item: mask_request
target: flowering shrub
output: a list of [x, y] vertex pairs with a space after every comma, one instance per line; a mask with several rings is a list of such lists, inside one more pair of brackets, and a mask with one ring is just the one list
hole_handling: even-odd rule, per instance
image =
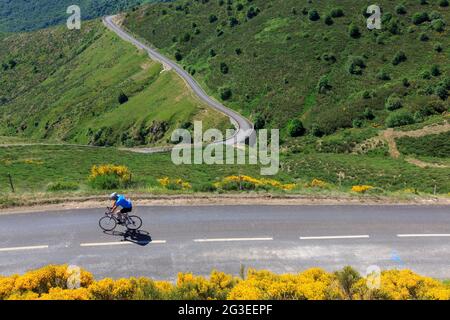
[[326, 182], [319, 179], [314, 179], [309, 183], [305, 184], [305, 187], [310, 188], [327, 188], [329, 186]]
[[171, 179], [167, 177], [163, 177], [165, 178], [158, 179], [159, 184], [163, 187], [170, 190], [188, 190], [192, 188], [191, 184], [188, 182], [184, 181], [181, 179]]
[[358, 193], [366, 193], [366, 192], [371, 190], [375, 188], [374, 187], [369, 185], [357, 185], [352, 187], [352, 191]]
[[120, 166], [108, 164], [98, 166], [94, 165], [91, 169], [91, 173], [88, 179], [89, 183], [94, 189], [98, 189], [107, 190], [116, 189], [122, 187], [128, 187], [131, 183], [131, 173], [129, 169], [125, 166]]
[[284, 184], [276, 180], [267, 178], [257, 179], [250, 176], [242, 175], [238, 176], [234, 175], [226, 177], [221, 181], [214, 184], [216, 188], [224, 190], [235, 190], [233, 191], [242, 190], [255, 190], [262, 189], [264, 190], [275, 189], [288, 191], [294, 189], [296, 185], [294, 184]]
[[371, 299], [406, 300], [415, 299], [450, 300], [450, 286], [446, 285], [440, 281], [418, 275], [409, 270], [389, 270], [381, 272], [381, 286], [377, 289], [369, 289], [366, 283], [366, 279], [362, 277], [351, 267], [346, 267], [341, 271], [330, 273], [318, 268], [313, 268], [297, 274], [286, 274], [280, 275], [267, 271], [249, 270], [245, 280], [214, 270], [209, 277], [197, 276], [190, 273], [180, 273], [175, 284], [164, 281], [156, 281], [146, 278], [113, 279], [107, 278], [94, 282], [92, 275], [81, 269], [80, 287], [76, 289], [67, 289], [67, 280], [69, 276], [67, 266], [48, 266], [40, 269], [28, 272], [23, 275], [15, 275], [8, 277], [0, 277], [0, 300], [26, 300], [30, 299], [53, 300], [105, 300], [170, 299], [207, 300], [211, 299], [230, 300], [261, 300], [265, 299], [288, 300]]

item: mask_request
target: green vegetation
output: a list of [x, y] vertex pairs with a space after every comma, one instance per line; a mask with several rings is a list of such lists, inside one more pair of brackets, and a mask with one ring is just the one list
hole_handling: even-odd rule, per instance
[[[195, 77], [208, 92], [256, 122], [264, 115], [264, 128], [288, 128], [291, 119], [301, 119], [308, 133], [315, 135], [328, 135], [342, 128], [350, 128], [356, 124], [365, 127], [376, 126], [383, 128], [390, 113], [384, 106], [389, 96], [395, 94], [401, 97], [402, 108], [414, 114], [427, 100], [442, 99], [448, 111], [448, 89], [440, 84], [449, 77], [450, 9], [434, 0], [423, 6], [419, 1], [378, 1], [383, 10], [382, 30], [367, 30], [364, 13], [368, 4], [355, 0], [340, 1], [337, 9], [335, 2], [298, 0], [208, 1], [181, 1], [146, 5], [126, 15], [125, 26], [171, 57], [177, 53], [183, 58], [178, 61], [187, 69], [195, 69]], [[361, 122], [367, 108], [373, 110], [374, 117]], [[434, 65], [440, 65], [440, 75], [432, 76], [430, 68]], [[318, 92], [313, 101], [309, 98], [313, 91]], [[282, 130], [286, 139], [290, 130]], [[231, 18], [236, 23], [229, 24]], [[188, 32], [189, 39], [183, 37]], [[371, 92], [368, 97], [363, 92]], [[328, 26], [331, 18], [333, 25]]]
[[9, 31], [30, 31], [55, 25], [65, 23], [69, 16], [66, 11], [69, 6], [75, 4], [80, 6], [83, 21], [84, 20], [90, 19], [122, 11], [125, 9], [135, 7], [143, 3], [151, 2], [154, 0], [81, 0], [76, 2], [69, 0], [4, 0], [0, 2], [0, 30]]
[[[111, 148], [80, 147], [74, 146], [19, 146], [15, 147], [0, 147], [0, 192], [7, 195], [10, 191], [7, 174], [11, 174], [17, 193], [37, 192], [46, 188], [51, 183], [58, 183], [64, 177], [65, 182], [79, 186], [80, 192], [92, 190], [89, 180], [92, 166], [105, 164], [126, 165], [132, 174], [129, 190], [164, 193], [168, 190], [161, 190], [158, 179], [165, 177], [182, 180], [192, 184], [192, 190], [185, 190], [184, 193], [205, 190], [214, 190], [212, 184], [239, 172], [244, 175], [260, 178], [260, 167], [255, 165], [190, 165], [176, 166], [172, 162], [169, 154], [146, 154], [132, 153]], [[432, 193], [436, 184], [438, 193], [443, 194], [450, 192], [450, 172], [446, 169], [435, 168], [423, 169], [405, 162], [386, 157], [384, 149], [365, 154], [350, 154], [344, 149], [345, 144], [355, 144], [371, 136], [373, 132], [365, 132], [360, 129], [351, 129], [355, 133], [335, 137], [333, 141], [325, 139], [317, 146], [318, 150], [312, 150], [308, 153], [298, 153], [288, 152], [281, 155], [281, 171], [273, 178], [285, 184], [296, 183], [298, 187], [290, 192], [303, 193], [320, 192], [320, 189], [310, 189], [304, 186], [316, 178], [328, 183], [327, 189], [348, 192], [355, 185], [370, 185], [376, 187], [379, 194], [413, 188], [423, 193]]]
[[404, 137], [397, 139], [397, 145], [399, 150], [402, 154], [423, 156], [445, 158], [450, 158], [450, 132], [435, 135], [431, 135], [420, 137]]
[[10, 62], [8, 69], [0, 73], [0, 82], [2, 89], [0, 93], [0, 134], [26, 137], [36, 139], [60, 140], [80, 144], [89, 144], [98, 146], [119, 145], [130, 147], [138, 145], [158, 145], [170, 143], [170, 133], [182, 124], [196, 120], [203, 120], [205, 127], [225, 128], [230, 126], [228, 119], [199, 101], [187, 88], [183, 81], [172, 71], [162, 71], [162, 66], [148, 59], [147, 55], [123, 41], [107, 30], [98, 22], [90, 22], [85, 24], [81, 32], [72, 32], [63, 27], [52, 28], [35, 32], [9, 36], [3, 40], [0, 52], [0, 61], [15, 61], [14, 68]]

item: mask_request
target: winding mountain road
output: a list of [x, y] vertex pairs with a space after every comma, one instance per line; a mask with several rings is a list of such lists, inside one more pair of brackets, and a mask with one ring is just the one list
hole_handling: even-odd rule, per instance
[[226, 107], [208, 95], [206, 93], [191, 75], [182, 68], [176, 63], [140, 41], [124, 30], [113, 21], [116, 16], [108, 16], [103, 18], [103, 22], [109, 29], [117, 34], [121, 38], [126, 41], [147, 52], [152, 60], [158, 61], [164, 65], [169, 67], [175, 71], [178, 75], [184, 79], [186, 83], [200, 99], [208, 105], [229, 117], [237, 130], [234, 136], [223, 142], [228, 145], [233, 145], [245, 143], [246, 139], [250, 137], [253, 133], [253, 124], [240, 114]]
[[407, 268], [422, 274], [438, 278], [450, 278], [450, 206], [365, 206], [356, 205], [352, 206], [166, 206], [138, 207], [134, 210], [144, 221], [141, 234], [125, 234], [121, 226], [116, 233], [103, 234], [98, 225], [98, 221], [105, 211], [101, 209], [94, 209], [8, 214], [0, 214], [0, 275], [20, 273], [49, 264], [67, 264], [78, 265], [91, 271], [97, 278], [112, 277], [148, 276], [158, 279], [174, 280], [179, 272], [189, 272], [206, 275], [215, 269], [238, 275], [241, 265], [259, 269], [267, 269], [281, 273], [295, 273], [311, 267], [322, 267], [331, 272], [349, 264], [364, 274], [369, 266], [376, 265], [382, 269]]

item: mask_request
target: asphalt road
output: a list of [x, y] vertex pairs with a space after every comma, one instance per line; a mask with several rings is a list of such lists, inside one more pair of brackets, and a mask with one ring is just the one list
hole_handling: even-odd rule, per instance
[[0, 215], [0, 274], [7, 275], [23, 272], [49, 264], [69, 264], [82, 266], [92, 272], [97, 278], [112, 277], [148, 276], [158, 279], [174, 280], [179, 271], [208, 275], [213, 268], [238, 275], [241, 264], [253, 268], [292, 273], [316, 266], [332, 271], [350, 264], [364, 274], [368, 266], [376, 265], [382, 268], [409, 268], [419, 273], [439, 278], [450, 278], [450, 206], [445, 206], [200, 206], [196, 207], [139, 207], [134, 211], [145, 220], [141, 234], [126, 235], [120, 226], [116, 233], [105, 234], [98, 227], [98, 220], [105, 210], [95, 209]]
[[103, 19], [104, 24], [121, 38], [126, 41], [131, 43], [137, 47], [148, 52], [150, 58], [163, 64], [170, 67], [172, 69], [180, 76], [184, 79], [187, 84], [199, 98], [211, 107], [228, 116], [237, 128], [236, 134], [231, 138], [225, 141], [225, 144], [230, 145], [234, 145], [237, 143], [244, 143], [247, 137], [251, 136], [253, 133], [253, 126], [250, 121], [249, 121], [241, 115], [234, 111], [226, 107], [206, 94], [205, 92], [190, 74], [173, 61], [164, 56], [154, 49], [141, 42], [137, 39], [114, 23], [113, 20], [114, 16], [108, 16]]

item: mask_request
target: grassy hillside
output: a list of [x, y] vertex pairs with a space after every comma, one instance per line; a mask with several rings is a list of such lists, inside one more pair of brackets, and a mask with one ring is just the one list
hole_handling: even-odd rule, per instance
[[168, 4], [150, 4], [126, 15], [126, 27], [178, 60], [213, 94], [235, 109], [251, 117], [258, 127], [274, 127], [283, 129], [286, 137], [290, 131], [288, 124], [294, 119], [300, 120], [310, 133], [317, 136], [334, 133], [338, 128], [359, 127], [384, 127], [425, 121], [428, 116], [439, 114], [449, 109], [448, 91], [450, 87], [450, 8], [445, 1], [430, 0], [423, 4], [419, 0], [393, 1], [378, 1], [383, 11], [382, 30], [368, 31], [364, 13], [371, 1], [347, 0], [340, 1], [256, 0], [251, 1], [232, 0], [228, 1], [178, 1]]
[[[128, 146], [153, 144], [167, 144], [173, 129], [200, 119], [205, 120], [205, 126], [212, 126], [222, 128], [229, 125], [228, 119], [202, 104], [187, 88], [183, 81], [172, 71], [163, 71], [162, 66], [149, 60], [145, 53], [126, 43], [107, 30], [100, 22], [91, 22], [85, 24], [81, 31], [69, 31], [63, 27], [52, 28], [31, 33], [14, 34], [2, 40], [0, 59], [6, 67], [0, 71], [0, 120], [0, 134], [11, 135], [40, 139], [60, 140], [83, 144], [100, 145], [123, 145]], [[122, 94], [126, 96], [125, 100], [119, 101]]]
[[2, 0], [0, 3], [0, 30], [9, 31], [28, 31], [47, 27], [64, 23], [69, 16], [66, 11], [69, 6], [76, 4], [81, 8], [82, 19], [90, 19], [113, 13], [122, 11], [125, 9], [133, 7], [143, 3], [151, 2], [154, 0], [80, 0], [75, 2], [71, 0]]
[[[0, 193], [8, 194], [9, 190], [8, 173], [12, 175], [16, 189], [19, 194], [27, 192], [37, 192], [45, 190], [48, 184], [62, 181], [80, 186], [82, 191], [93, 192], [87, 185], [87, 179], [92, 165], [110, 163], [129, 167], [133, 175], [133, 185], [130, 190], [150, 192], [157, 192], [157, 179], [167, 176], [174, 179], [182, 179], [191, 183], [196, 191], [206, 191], [212, 184], [230, 175], [240, 174], [260, 178], [260, 168], [256, 165], [190, 165], [176, 166], [172, 162], [169, 154], [137, 154], [110, 148], [101, 148], [70, 146], [16, 146], [14, 147], [0, 147]], [[378, 157], [366, 155], [333, 154], [329, 153], [283, 154], [281, 158], [282, 166], [280, 172], [272, 178], [285, 183], [296, 183], [297, 187], [291, 193], [310, 194], [329, 194], [335, 192], [349, 192], [354, 185], [370, 185], [376, 188], [371, 194], [380, 195], [387, 195], [392, 191], [416, 190], [421, 193], [433, 193], [435, 185], [437, 194], [448, 194], [450, 190], [450, 170], [435, 168], [422, 169], [416, 166], [386, 157]], [[314, 179], [319, 179], [327, 183], [323, 186], [315, 188], [307, 185]]]

